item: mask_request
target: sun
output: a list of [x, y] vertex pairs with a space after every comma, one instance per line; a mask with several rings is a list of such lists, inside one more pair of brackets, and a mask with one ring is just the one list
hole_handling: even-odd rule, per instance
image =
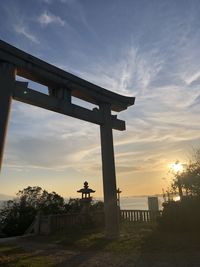
[[183, 171], [183, 166], [180, 162], [176, 161], [175, 163], [170, 164], [170, 170], [175, 173], [179, 173]]

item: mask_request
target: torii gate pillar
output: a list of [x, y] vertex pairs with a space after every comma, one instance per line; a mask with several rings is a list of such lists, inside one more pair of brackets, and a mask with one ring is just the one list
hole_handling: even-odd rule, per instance
[[[12, 99], [12, 94], [14, 90], [15, 82], [15, 68], [11, 64], [4, 62], [0, 62], [0, 83], [1, 87], [0, 94], [0, 163], [1, 163], [3, 158], [4, 142], [6, 135], [10, 110], [11, 103]], [[1, 164], [0, 165], [0, 170], [1, 168]]]
[[113, 141], [113, 137], [111, 123], [112, 118], [111, 115], [111, 109], [109, 104], [104, 104], [99, 106], [104, 116], [104, 124], [100, 126], [101, 138], [102, 163], [103, 177], [104, 200], [105, 222], [105, 233], [107, 238], [117, 238], [119, 235], [119, 220], [117, 202], [116, 182], [115, 165], [114, 154]]

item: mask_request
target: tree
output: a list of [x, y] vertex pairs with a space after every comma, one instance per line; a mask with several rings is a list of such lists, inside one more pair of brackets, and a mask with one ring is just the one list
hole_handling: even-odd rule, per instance
[[81, 210], [81, 202], [79, 198], [70, 198], [68, 202], [68, 203], [65, 204], [65, 211], [68, 213], [79, 213]]
[[93, 200], [91, 204], [91, 210], [94, 211], [100, 211], [101, 212], [102, 211], [103, 213], [104, 207], [104, 202], [102, 201], [95, 201]]
[[175, 174], [174, 180], [172, 184], [172, 188], [175, 189], [173, 190], [180, 189], [180, 187], [185, 190], [186, 194], [187, 195], [200, 197], [200, 149], [199, 149], [194, 152], [193, 158], [187, 165], [185, 169], [182, 173], [179, 173]]
[[17, 193], [17, 197], [20, 201], [24, 202], [28, 205], [33, 207], [37, 209], [39, 204], [41, 200], [41, 195], [42, 197], [43, 192], [42, 188], [37, 186], [32, 187], [28, 186], [28, 187], [22, 190], [21, 190]]
[[44, 214], [57, 214], [64, 213], [65, 211], [64, 201], [63, 197], [62, 197], [56, 193], [55, 192], [49, 193], [45, 190], [44, 190], [40, 198], [40, 200], [38, 204], [38, 209]]
[[200, 231], [200, 208], [199, 210], [200, 202], [200, 148], [194, 152], [193, 157], [187, 165], [184, 171], [179, 173], [174, 174], [174, 179], [172, 185], [172, 191], [178, 192], [180, 196], [180, 201], [168, 201], [163, 204], [163, 212], [162, 216], [159, 221], [159, 224], [162, 229], [170, 231]]
[[1, 210], [0, 215], [0, 221], [1, 229], [4, 234], [8, 236], [19, 235], [23, 234], [24, 232], [29, 226], [32, 222], [35, 217], [36, 213], [36, 209], [34, 207], [27, 205], [25, 201], [22, 199], [21, 201], [17, 199], [12, 201], [11, 200], [7, 201], [5, 207]]
[[30, 186], [22, 190], [17, 193], [17, 198], [13, 200], [7, 201], [4, 207], [0, 212], [0, 223], [2, 231], [8, 236], [19, 235], [23, 234], [30, 225], [39, 211], [45, 215], [52, 214], [56, 214], [65, 212], [64, 199], [55, 192], [49, 193], [45, 190], [40, 187], [30, 187]]

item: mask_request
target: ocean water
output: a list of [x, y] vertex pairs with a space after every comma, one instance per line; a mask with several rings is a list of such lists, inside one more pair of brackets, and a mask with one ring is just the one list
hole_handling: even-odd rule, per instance
[[[148, 196], [131, 196], [129, 197], [121, 197], [120, 200], [120, 206], [122, 210], [148, 210]], [[163, 197], [160, 197], [159, 195], [158, 199], [159, 205], [159, 209], [162, 210]], [[103, 198], [94, 198], [94, 200], [99, 200], [103, 201]]]
[[[146, 196], [140, 196], [142, 197], [136, 196], [132, 196], [134, 197], [122, 197], [120, 200], [120, 206], [123, 211], [123, 209], [130, 210], [148, 210], [148, 197]], [[159, 209], [162, 209], [163, 198], [162, 197], [158, 197], [159, 207]]]

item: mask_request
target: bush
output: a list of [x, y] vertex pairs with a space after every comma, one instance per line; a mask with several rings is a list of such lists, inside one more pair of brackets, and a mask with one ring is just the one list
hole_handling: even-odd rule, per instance
[[163, 213], [161, 218], [159, 218], [159, 225], [162, 230], [171, 231], [200, 231], [200, 208], [199, 210], [200, 202], [200, 198], [198, 197], [186, 196], [180, 201], [170, 201], [163, 204]]
[[39, 211], [45, 215], [52, 214], [65, 213], [64, 199], [60, 196], [54, 192], [49, 193], [45, 190], [39, 187], [28, 187], [18, 192], [16, 199], [7, 201], [4, 207], [0, 212], [0, 226], [2, 233], [7, 236], [11, 236], [22, 235], [30, 225], [33, 221], [36, 215]]

